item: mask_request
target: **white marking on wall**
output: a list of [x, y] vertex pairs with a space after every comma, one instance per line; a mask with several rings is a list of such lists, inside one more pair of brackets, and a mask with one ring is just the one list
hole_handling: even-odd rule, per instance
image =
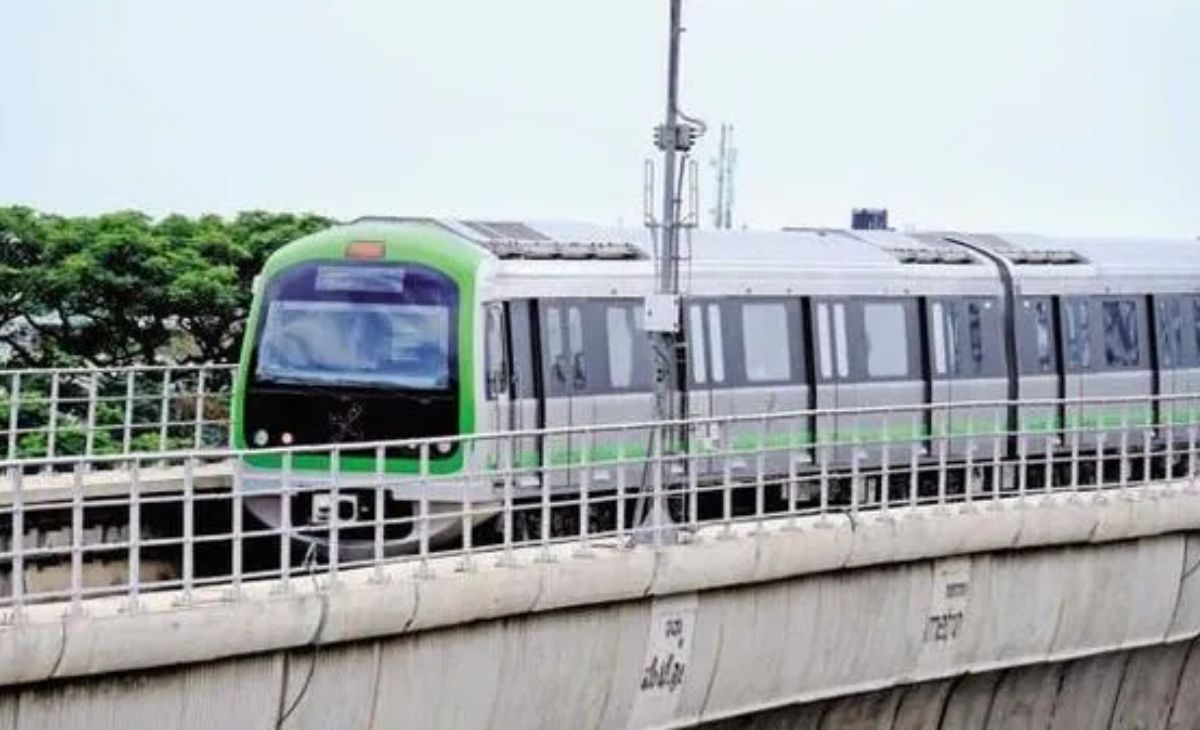
[[928, 610], [922, 618], [921, 635], [922, 646], [920, 665], [925, 668], [942, 664], [953, 656], [953, 649], [967, 619], [971, 588], [971, 557], [954, 557], [936, 561], [933, 566], [933, 581]]
[[638, 686], [628, 724], [630, 728], [661, 724], [673, 718], [686, 680], [692, 647], [695, 618], [698, 600], [695, 593], [656, 599], [652, 607], [644, 659], [637, 675]]

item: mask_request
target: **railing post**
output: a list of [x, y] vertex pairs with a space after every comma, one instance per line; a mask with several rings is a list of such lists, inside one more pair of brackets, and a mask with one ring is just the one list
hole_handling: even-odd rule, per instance
[[187, 605], [192, 604], [195, 572], [195, 551], [194, 500], [195, 496], [194, 472], [195, 458], [189, 455], [184, 462], [183, 506], [183, 533], [181, 542], [182, 562], [182, 604]]
[[1004, 471], [1002, 463], [1002, 443], [1007, 440], [1007, 429], [1004, 421], [1003, 409], [995, 414], [993, 423], [992, 440], [992, 508], [998, 508], [1000, 504], [1001, 490]]
[[430, 562], [430, 501], [429, 497], [430, 483], [429, 479], [430, 473], [430, 445], [429, 441], [422, 441], [419, 448], [419, 534], [419, 554], [420, 558], [419, 577], [424, 578], [432, 577]]
[[1023, 507], [1026, 503], [1026, 497], [1028, 490], [1028, 441], [1027, 436], [1022, 428], [1018, 433], [1017, 437], [1018, 459], [1018, 504]]
[[82, 460], [74, 463], [72, 470], [71, 503], [70, 575], [70, 613], [74, 616], [82, 616], [84, 530], [83, 487], [83, 476], [84, 464]]
[[1188, 445], [1188, 489], [1194, 492], [1197, 488], [1197, 440], [1197, 428], [1195, 424], [1190, 422], [1194, 419], [1189, 408]]
[[380, 445], [374, 449], [374, 465], [376, 487], [374, 491], [373, 559], [372, 579], [377, 583], [385, 582], [384, 564], [385, 552], [386, 508], [386, 447]]
[[1047, 496], [1053, 493], [1054, 476], [1053, 470], [1054, 464], [1054, 445], [1052, 436], [1047, 435], [1043, 442], [1045, 458], [1044, 467], [1044, 476], [1043, 491]]
[[908, 504], [910, 508], [910, 517], [918, 514], [915, 509], [919, 503], [920, 473], [919, 469], [920, 465], [919, 461], [921, 448], [921, 429], [919, 413], [914, 413], [911, 418], [911, 426], [912, 438], [909, 451], [909, 493]]
[[722, 511], [723, 529], [721, 535], [724, 538], [732, 537], [732, 455], [733, 438], [722, 450], [723, 455], [722, 476]]
[[618, 430], [616, 451], [617, 472], [616, 534], [619, 544], [623, 546], [627, 543], [625, 531], [627, 491], [627, 471], [625, 445], [626, 435], [624, 428]]
[[[278, 494], [280, 502], [279, 548], [280, 552], [280, 572], [279, 593], [286, 593], [290, 591], [291, 557], [291, 551], [293, 536], [293, 509], [292, 478], [294, 455], [293, 450], [287, 450], [281, 454], [281, 472], [278, 484]], [[241, 466], [240, 460], [234, 467], [240, 470]]]
[[503, 474], [503, 498], [504, 502], [502, 520], [503, 555], [500, 563], [511, 568], [514, 564], [513, 554], [514, 538], [514, 479], [516, 439], [511, 433], [504, 438], [504, 446], [501, 450], [501, 454]]
[[755, 510], [756, 532], [762, 532], [765, 513], [765, 496], [766, 482], [765, 465], [767, 446], [767, 419], [764, 417], [759, 420], [758, 451], [756, 456], [755, 489]]
[[[59, 398], [60, 386], [59, 371], [52, 372], [49, 399], [49, 409], [47, 431], [46, 459], [53, 459], [56, 453], [57, 431], [57, 426], [59, 418]], [[48, 472], [53, 470], [53, 466], [48, 462], [44, 470]]]
[[[549, 438], [544, 438], [542, 453], [542, 475], [539, 499], [539, 530], [538, 539], [540, 547], [539, 561], [548, 562], [553, 559], [550, 548], [551, 510], [550, 487], [552, 471]], [[567, 459], [569, 465], [569, 449]]]
[[17, 457], [18, 449], [19, 416], [21, 401], [21, 390], [22, 382], [20, 372], [12, 375], [10, 379], [8, 428], [7, 459], [11, 461]]
[[587, 557], [591, 556], [589, 521], [589, 508], [592, 472], [591, 459], [595, 434], [593, 430], [589, 430], [582, 435], [582, 444], [580, 454], [580, 464], [581, 484], [578, 507], [579, 531], [580, 544], [576, 552], [576, 556]]
[[130, 469], [129, 535], [128, 544], [129, 581], [127, 610], [131, 612], [137, 611], [140, 607], [141, 557], [141, 509], [140, 460], [134, 457]]
[[[94, 370], [89, 376], [87, 392], [88, 396], [85, 437], [85, 445], [84, 454], [89, 457], [93, 455], [94, 450], [98, 392], [99, 386], [98, 374]], [[84, 468], [89, 469], [90, 465], [85, 463]]]
[[25, 558], [24, 499], [23, 472], [19, 466], [9, 466], [10, 482], [13, 488], [13, 497], [11, 557], [11, 569], [12, 573], [11, 592], [13, 610], [12, 615], [15, 623], [21, 621], [23, 617], [25, 594]]
[[1120, 437], [1120, 450], [1119, 465], [1120, 469], [1119, 480], [1119, 489], [1122, 497], [1126, 498], [1130, 497], [1129, 488], [1129, 454], [1128, 450], [1129, 444], [1129, 427], [1128, 408], [1122, 408], [1122, 427]]
[[243, 503], [244, 493], [243, 476], [240, 469], [235, 468], [233, 474], [231, 516], [232, 523], [231, 568], [231, 584], [230, 599], [234, 601], [240, 600], [241, 594], [244, 568], [243, 551], [244, 531], [243, 518]]
[[[460, 515], [462, 536], [462, 556], [459, 568], [464, 572], [469, 572], [473, 570], [473, 510], [471, 490], [472, 482], [475, 477], [470, 473], [472, 467], [466, 466], [461, 480], [462, 494], [460, 507], [461, 511]], [[462, 453], [464, 466], [478, 463], [468, 452], [477, 451], [477, 442], [465, 439], [459, 442], [460, 453]]]
[[340, 551], [340, 541], [341, 453], [340, 446], [331, 448], [329, 460], [331, 482], [330, 489], [330, 511], [328, 525], [328, 537], [329, 553], [328, 557], [329, 587], [333, 587], [337, 585], [339, 573]]
[[861, 445], [861, 431], [856, 429], [851, 445], [851, 468], [850, 491], [850, 514], [856, 518], [859, 513], [860, 492], [862, 488], [861, 469], [862, 452]]
[[829, 466], [830, 456], [830, 443], [818, 444], [819, 476], [819, 517], [816, 523], [817, 527], [826, 527], [831, 524], [828, 518], [829, 510], [830, 470]]
[[204, 412], [206, 393], [206, 380], [208, 364], [199, 366], [197, 380], [196, 407], [194, 418], [194, 435], [193, 444], [195, 449], [200, 449], [203, 443], [204, 416]]
[[126, 379], [125, 398], [123, 413], [122, 446], [122, 453], [127, 456], [132, 450], [132, 430], [134, 410], [134, 402], [136, 383], [136, 377], [135, 370], [131, 369], [127, 371]]
[[171, 367], [163, 370], [161, 383], [160, 400], [159, 448], [160, 452], [167, 450], [167, 445], [169, 433], [170, 409]]
[[665, 468], [663, 443], [664, 431], [662, 424], [658, 423], [655, 427], [655, 433], [653, 455], [653, 481], [653, 502], [651, 506], [651, 521], [653, 533], [652, 540], [655, 548], [660, 550], [663, 545], [663, 511], [665, 507], [663, 500], [663, 473]]

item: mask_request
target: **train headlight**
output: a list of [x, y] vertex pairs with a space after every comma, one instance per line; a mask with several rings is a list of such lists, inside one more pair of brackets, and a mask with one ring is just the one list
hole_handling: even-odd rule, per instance
[[291, 445], [294, 440], [293, 435], [289, 432], [284, 432], [281, 437], [282, 444], [287, 445]]
[[436, 448], [438, 452], [442, 454], [449, 454], [452, 448], [452, 443], [446, 441], [436, 443]]
[[253, 437], [255, 445], [262, 447], [268, 443], [269, 435], [267, 431], [263, 429], [260, 429], [255, 432]]

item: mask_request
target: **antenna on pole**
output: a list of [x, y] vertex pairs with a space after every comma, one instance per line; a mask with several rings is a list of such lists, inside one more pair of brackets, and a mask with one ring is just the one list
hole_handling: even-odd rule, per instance
[[[681, 448], [686, 455], [688, 434], [677, 423], [685, 412], [685, 394], [679, 386], [686, 364], [681, 323], [681, 279], [680, 230], [695, 224], [695, 215], [681, 215], [685, 184], [678, 171], [687, 168], [686, 158], [698, 137], [704, 133], [705, 125], [680, 111], [678, 93], [680, 41], [682, 33], [682, 0], [669, 0], [670, 7], [666, 107], [663, 123], [654, 129], [654, 144], [662, 153], [663, 168], [661, 217], [655, 220], [652, 214], [647, 216], [647, 223], [656, 233], [655, 292], [646, 298], [644, 320], [656, 365], [655, 414], [657, 419], [668, 424], [656, 430], [663, 442], [657, 445], [663, 455], [669, 455]], [[645, 499], [639, 500], [638, 510], [642, 519], [652, 519], [655, 526], [669, 526], [671, 521], [664, 497], [657, 495], [652, 506], [654, 515], [644, 514]], [[661, 483], [668, 485], [674, 476], [665, 459], [654, 466], [660, 470]], [[662, 539], [662, 530], [655, 530], [654, 538], [656, 542]], [[681, 165], [679, 155], [685, 158]]]
[[737, 149], [733, 145], [733, 124], [721, 124], [718, 157], [710, 161], [716, 170], [717, 176], [716, 202], [711, 210], [714, 228], [727, 230], [732, 228], [732, 213], [734, 197], [734, 174], [737, 158]]

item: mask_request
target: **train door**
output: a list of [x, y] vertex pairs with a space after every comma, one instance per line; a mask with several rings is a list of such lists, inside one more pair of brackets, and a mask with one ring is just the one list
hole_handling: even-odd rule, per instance
[[[1068, 372], [1067, 393], [1085, 399], [1085, 404], [1079, 410], [1078, 417], [1083, 428], [1103, 436], [1107, 444], [1112, 445], [1127, 431], [1131, 447], [1140, 447], [1142, 432], [1153, 423], [1153, 410], [1149, 400], [1153, 383], [1150, 361], [1149, 330], [1145, 296], [1070, 297], [1064, 304], [1066, 343], [1069, 356], [1068, 365], [1076, 365], [1076, 373]], [[1133, 401], [1114, 400], [1132, 396], [1140, 397]], [[1081, 440], [1090, 443], [1091, 434], [1085, 433]], [[1071, 383], [1071, 375], [1075, 375], [1077, 382]]]
[[1007, 427], [1007, 407], [998, 403], [1008, 399], [1008, 376], [1003, 317], [999, 300], [991, 297], [959, 297], [934, 300], [928, 307], [929, 342], [931, 369], [931, 394], [933, 402], [992, 404], [936, 409], [932, 413], [931, 425], [934, 432], [949, 436], [950, 456], [965, 458], [968, 448], [976, 449], [975, 458], [982, 453], [991, 456], [993, 446], [1003, 438], [998, 434]]
[[1060, 311], [1060, 335], [1063, 345], [1064, 362], [1062, 395], [1067, 400], [1064, 409], [1065, 428], [1069, 431], [1076, 430], [1084, 431], [1077, 437], [1081, 444], [1092, 446], [1097, 444], [1093, 427], [1097, 410], [1081, 403], [1085, 395], [1084, 383], [1088, 375], [1094, 368], [1092, 311], [1088, 297], [1066, 297], [1058, 300]]
[[[1064, 421], [1063, 388], [1059, 340], [1059, 328], [1055, 326], [1055, 303], [1052, 297], [1032, 296], [1019, 298], [1013, 322], [1016, 329], [1018, 370], [1018, 401], [1017, 424], [1021, 432], [1036, 434], [1054, 433], [1060, 439]], [[1044, 451], [1043, 438], [1036, 443], [1026, 445], [1027, 451]]]
[[[1179, 368], [1176, 377], [1176, 385], [1178, 392], [1190, 396], [1200, 396], [1200, 297], [1191, 296], [1182, 301], [1184, 327], [1183, 338], [1183, 367]], [[1190, 397], [1178, 402], [1180, 409], [1184, 410], [1183, 419], [1190, 425], [1200, 425], [1200, 399]]]
[[762, 468], [767, 473], [786, 473], [792, 448], [807, 440], [808, 415], [782, 417], [778, 414], [804, 412], [810, 407], [804, 351], [805, 339], [800, 300], [793, 298], [763, 298], [728, 299], [721, 304], [725, 334], [722, 339], [728, 379], [734, 387], [713, 390], [713, 415], [735, 417], [725, 429], [724, 441], [737, 454], [731, 462], [736, 476], [753, 476], [759, 472], [758, 451], [762, 450]]
[[1184, 302], [1181, 296], [1155, 296], [1153, 304], [1157, 335], [1158, 391], [1162, 397], [1159, 410], [1159, 423], [1165, 429], [1173, 428], [1177, 424], [1187, 424], [1187, 408], [1173, 398], [1183, 392], [1184, 369], [1188, 363], [1184, 350]]
[[511, 389], [510, 366], [511, 361], [506, 319], [503, 303], [486, 304], [484, 321], [485, 331], [485, 360], [486, 364], [485, 385], [487, 403], [486, 418], [481, 430], [492, 433], [507, 432], [513, 430], [513, 402]]
[[848, 455], [848, 450], [838, 444], [850, 444], [853, 436], [853, 418], [840, 413], [839, 409], [852, 407], [855, 391], [845, 387], [850, 379], [850, 368], [847, 311], [847, 301], [822, 299], [813, 301], [814, 323], [814, 344], [816, 351], [817, 376], [815, 380], [816, 393], [815, 404], [817, 410], [815, 442], [821, 446], [816, 454], [817, 460], [844, 461]]
[[[589, 393], [576, 401], [576, 406], [591, 403], [587, 418], [597, 425], [645, 423], [654, 420], [654, 390], [655, 368], [643, 322], [643, 305], [641, 301], [628, 299], [609, 299], [590, 302], [583, 311], [586, 360], [590, 371]], [[651, 430], [644, 428], [604, 428], [580, 437], [577, 448], [592, 466], [588, 472], [590, 489], [611, 490], [618, 488], [619, 470], [624, 470], [626, 488], [640, 488], [645, 470], [637, 459], [650, 448]], [[580, 425], [582, 416], [576, 414], [576, 424]], [[615, 464], [618, 460], [632, 464]]]
[[1200, 299], [1190, 296], [1170, 295], [1155, 297], [1154, 304], [1157, 324], [1159, 391], [1162, 396], [1159, 420], [1164, 429], [1169, 429], [1175, 442], [1187, 443], [1189, 429], [1200, 425], [1200, 412], [1195, 399], [1186, 396], [1198, 394], [1200, 388]]
[[[926, 424], [926, 383], [922, 365], [921, 339], [917, 300], [913, 298], [863, 298], [849, 303], [849, 330], [852, 385], [843, 384], [840, 390], [841, 401], [851, 400], [858, 408], [886, 408], [886, 410], [858, 414], [851, 439], [856, 446], [853, 453], [869, 462], [879, 462], [883, 442], [889, 442], [889, 459], [896, 459], [897, 444], [905, 451], [918, 439]], [[847, 400], [847, 391], [853, 392]]]
[[542, 366], [544, 390], [544, 425], [547, 430], [557, 432], [546, 435], [542, 442], [542, 463], [546, 468], [544, 476], [552, 487], [562, 487], [571, 484], [571, 467], [574, 457], [575, 436], [568, 429], [575, 425], [589, 422], [584, 413], [585, 404], [582, 397], [587, 391], [588, 375], [583, 336], [583, 304], [577, 300], [543, 300], [541, 304]]
[[[539, 358], [538, 322], [536, 304], [529, 300], [516, 300], [505, 305], [506, 344], [508, 355], [508, 384], [511, 403], [509, 411], [510, 426], [512, 431], [534, 431], [544, 426], [541, 413], [542, 373], [538, 366]], [[539, 468], [542, 461], [542, 442], [538, 436], [527, 436], [516, 439], [513, 463], [519, 470], [516, 482], [522, 488], [540, 487]]]

